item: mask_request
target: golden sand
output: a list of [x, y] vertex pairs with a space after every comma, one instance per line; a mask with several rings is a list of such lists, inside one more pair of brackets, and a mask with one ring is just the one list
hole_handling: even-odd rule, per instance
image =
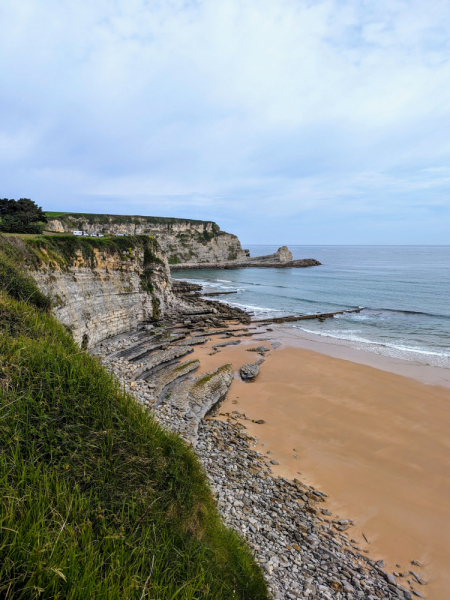
[[[435, 600], [449, 600], [450, 589], [450, 389], [434, 385], [427, 385], [397, 374], [303, 349], [283, 346], [268, 355], [255, 382], [246, 384], [236, 376], [221, 412], [238, 411], [247, 415], [250, 420], [244, 422], [249, 433], [258, 437], [258, 451], [269, 454], [281, 464], [273, 467], [274, 474], [290, 478], [296, 477], [328, 494], [329, 498], [324, 506], [340, 517], [354, 519], [356, 526], [347, 532], [372, 559], [384, 559], [390, 572], [418, 571], [423, 579], [430, 582], [427, 586], [416, 586], [425, 597]], [[254, 362], [259, 356], [246, 351], [256, 341], [246, 340], [239, 346], [223, 348], [217, 355], [209, 356], [212, 344], [196, 348], [194, 356], [201, 359], [201, 373], [230, 361], [236, 370], [246, 362]], [[411, 566], [412, 559], [421, 562], [422, 568]], [[251, 420], [264, 419], [264, 425], [253, 424]], [[398, 581], [408, 588], [406, 577]]]

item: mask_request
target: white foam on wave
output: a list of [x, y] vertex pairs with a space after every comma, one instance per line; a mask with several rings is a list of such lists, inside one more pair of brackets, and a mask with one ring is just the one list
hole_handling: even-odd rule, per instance
[[257, 311], [262, 313], [273, 312], [277, 312], [281, 313], [282, 312], [277, 309], [273, 309], [250, 304], [244, 304], [233, 302], [226, 302], [231, 306], [233, 306], [244, 309], [249, 309], [253, 311]]
[[[432, 365], [450, 368], [450, 348], [445, 351], [437, 351], [426, 348], [410, 346], [400, 343], [395, 343], [383, 342], [372, 340], [356, 335], [359, 330], [334, 331], [326, 330], [319, 331], [310, 329], [296, 325], [292, 327], [313, 335], [334, 339], [345, 342], [349, 342], [349, 345], [358, 349], [363, 349], [374, 353], [381, 354], [410, 361], [414, 361]], [[423, 359], [428, 359], [428, 362]]]
[[230, 290], [234, 290], [236, 288], [233, 286], [228, 286], [221, 283], [216, 283], [221, 280], [212, 281], [197, 279], [190, 279], [184, 278], [186, 279], [178, 280], [174, 279], [174, 281], [185, 281], [189, 283], [201, 285], [202, 287], [218, 289], [226, 291]]

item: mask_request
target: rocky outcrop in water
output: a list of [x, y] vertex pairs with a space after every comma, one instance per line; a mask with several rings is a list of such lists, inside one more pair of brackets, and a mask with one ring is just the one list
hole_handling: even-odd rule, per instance
[[250, 257], [250, 253], [247, 257], [248, 261], [257, 264], [261, 264], [268, 263], [272, 264], [292, 262], [293, 256], [291, 252], [287, 246], [282, 246], [273, 254], [254, 257]]
[[308, 267], [319, 266], [322, 264], [315, 259], [299, 259], [282, 262], [277, 258], [272, 262], [270, 257], [276, 256], [276, 254], [262, 257], [264, 260], [259, 261], [257, 256], [248, 258], [244, 261], [227, 262], [219, 263], [201, 263], [177, 265], [170, 265], [171, 271], [184, 270], [213, 269], [259, 268], [303, 268]]

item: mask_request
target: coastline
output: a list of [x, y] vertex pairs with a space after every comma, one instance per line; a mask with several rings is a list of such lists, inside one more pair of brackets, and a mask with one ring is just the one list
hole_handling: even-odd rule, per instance
[[316, 334], [308, 333], [286, 325], [271, 325], [278, 339], [286, 346], [311, 350], [332, 357], [371, 367], [413, 379], [425, 384], [450, 387], [450, 369], [439, 367], [393, 357], [383, 354], [379, 354], [363, 349], [356, 349], [342, 341], [331, 337], [327, 338]]
[[[245, 351], [255, 344], [253, 327], [243, 327], [238, 320], [213, 329], [191, 323], [167, 324], [167, 330], [151, 327], [145, 332], [131, 332], [103, 342], [94, 353], [99, 354], [107, 369], [115, 374], [122, 386], [166, 428], [181, 435], [194, 449], [208, 476], [225, 523], [243, 536], [264, 572], [271, 596], [277, 600], [288, 598], [303, 600], [309, 598], [347, 600], [359, 598], [394, 598], [411, 600], [413, 593], [424, 598], [420, 591], [410, 592], [406, 581], [396, 579], [370, 551], [359, 546], [353, 538], [354, 521], [329, 510], [328, 494], [294, 476], [283, 476], [278, 469], [280, 463], [264, 453], [261, 436], [266, 425], [254, 423], [244, 414], [236, 414], [234, 395], [245, 387], [258, 406], [257, 385], [240, 381], [236, 371], [245, 363], [258, 360], [258, 354]], [[264, 366], [269, 365], [277, 354], [269, 352]], [[417, 571], [413, 587], [418, 589], [421, 576]], [[178, 359], [188, 355], [190, 359], [179, 364]], [[257, 428], [253, 434], [252, 425]]]
[[[445, 600], [450, 582], [447, 565], [450, 560], [450, 548], [444, 532], [450, 516], [450, 479], [448, 475], [448, 455], [447, 432], [450, 425], [447, 408], [450, 403], [450, 392], [447, 387], [432, 385], [434, 373], [421, 365], [404, 365], [377, 355], [350, 360], [347, 347], [332, 349], [322, 353], [288, 344], [286, 337], [275, 327], [273, 332], [255, 335], [255, 340], [243, 340], [239, 346], [221, 348], [219, 355], [209, 356], [209, 347], [196, 348], [194, 357], [201, 359], [201, 374], [225, 361], [232, 363], [235, 371], [250, 358], [245, 348], [256, 345], [256, 338], [269, 338], [283, 342], [282, 346], [268, 353], [255, 382], [245, 383], [237, 374], [220, 413], [230, 415], [237, 410], [248, 417], [245, 422], [249, 434], [258, 438], [257, 451], [264, 453], [270, 451], [280, 464], [272, 466], [273, 473], [292, 480], [296, 477], [330, 495], [327, 503], [333, 514], [356, 521], [351, 533], [358, 547], [370, 551], [369, 558], [385, 560], [389, 572], [405, 573], [412, 569], [411, 560], [422, 563], [421, 576], [430, 585], [414, 587], [425, 597]], [[406, 370], [414, 375], [409, 378], [396, 372]], [[402, 585], [408, 586], [406, 577], [397, 581]], [[251, 422], [260, 419], [266, 421], [262, 426]], [[339, 358], [328, 355], [330, 351], [339, 353]]]

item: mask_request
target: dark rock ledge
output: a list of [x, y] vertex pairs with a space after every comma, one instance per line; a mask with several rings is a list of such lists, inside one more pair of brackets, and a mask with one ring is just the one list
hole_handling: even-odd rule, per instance
[[244, 262], [203, 263], [187, 263], [174, 265], [170, 265], [171, 271], [184, 270], [215, 269], [226, 269], [249, 268], [253, 267], [262, 268], [299, 268], [316, 266], [320, 266], [322, 263], [314, 259], [299, 259], [283, 263], [279, 262], [272, 262], [260, 263], [251, 259]]
[[256, 267], [259, 268], [300, 268], [314, 266], [321, 266], [320, 262], [314, 259], [303, 259], [293, 260], [293, 255], [286, 246], [282, 246], [273, 254], [256, 257], [250, 257], [249, 251], [245, 260], [240, 260], [217, 262], [212, 263], [204, 262], [173, 264], [169, 265], [172, 271], [183, 270], [212, 269], [230, 269]]

